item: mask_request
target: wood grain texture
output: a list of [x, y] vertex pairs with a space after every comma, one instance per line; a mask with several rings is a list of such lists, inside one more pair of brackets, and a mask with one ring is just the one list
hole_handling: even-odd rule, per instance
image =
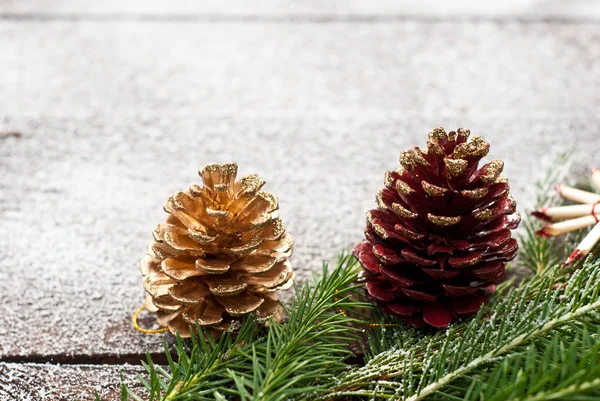
[[[399, 151], [424, 143], [428, 130], [441, 122], [456, 129], [463, 119], [373, 119], [217, 118], [115, 119], [5, 118], [5, 123], [22, 131], [22, 138], [5, 138], [0, 149], [0, 219], [0, 255], [0, 290], [5, 297], [0, 309], [4, 322], [0, 335], [0, 356], [65, 354], [106, 356], [160, 350], [159, 337], [139, 334], [131, 327], [130, 316], [143, 299], [142, 281], [137, 262], [145, 254], [153, 226], [164, 219], [163, 200], [169, 195], [199, 181], [197, 168], [210, 162], [237, 160], [241, 174], [259, 172], [268, 183], [265, 188], [279, 196], [281, 215], [297, 244], [292, 259], [299, 281], [308, 278], [325, 260], [362, 239], [366, 211], [374, 206], [374, 195], [383, 183], [384, 171], [397, 168]], [[469, 121], [472, 133], [482, 134], [492, 143], [489, 158], [504, 158], [513, 193], [522, 211], [531, 205], [534, 180], [544, 173], [554, 154], [572, 142], [578, 143], [583, 160], [591, 160], [598, 147], [595, 135], [600, 129], [600, 119], [500, 119]]]
[[88, 0], [62, 0], [49, 2], [41, 0], [19, 0], [0, 3], [0, 12], [24, 15], [72, 15], [116, 18], [124, 16], [140, 17], [147, 16], [167, 15], [184, 18], [192, 16], [203, 16], [208, 19], [217, 19], [221, 17], [298, 17], [318, 19], [324, 17], [382, 17], [387, 18], [399, 15], [423, 17], [429, 18], [434, 17], [488, 17], [531, 18], [536, 19], [549, 17], [595, 19], [600, 18], [600, 5], [593, 0], [575, 0], [571, 1], [549, 0], [506, 0], [502, 1], [482, 0], [458, 0], [450, 2], [442, 0], [383, 0], [373, 1], [351, 0], [304, 0], [289, 2], [277, 0], [257, 0], [250, 2], [239, 0], [224, 2], [216, 0], [205, 0], [201, 2], [190, 0], [182, 0], [175, 2], [166, 2], [158, 0], [136, 0], [130, 1], [108, 0], [100, 2]]
[[598, 61], [600, 57], [600, 25], [595, 24], [460, 22], [347, 23], [317, 24], [180, 23], [172, 22], [28, 22], [2, 21], [0, 25], [0, 64], [4, 68], [0, 80], [0, 110], [7, 116], [40, 115], [72, 117], [101, 116], [108, 120], [118, 116], [141, 116], [162, 117], [214, 114], [232, 120], [242, 116], [298, 116], [308, 121], [315, 116], [396, 116], [513, 118], [579, 115], [594, 115], [600, 102], [598, 87]]
[[120, 399], [120, 383], [119, 374], [123, 374], [123, 383], [142, 396], [145, 394], [135, 375], [144, 372], [143, 368], [129, 365], [115, 366], [54, 365], [48, 364], [26, 364], [4, 363], [0, 362], [0, 399], [4, 401], [86, 401], [94, 399], [94, 390], [97, 391], [103, 401], [115, 401]]

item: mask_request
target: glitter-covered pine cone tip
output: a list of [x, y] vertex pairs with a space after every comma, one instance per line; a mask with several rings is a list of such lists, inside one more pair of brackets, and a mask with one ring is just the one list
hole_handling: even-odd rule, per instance
[[158, 324], [183, 337], [189, 337], [196, 321], [214, 336], [225, 330], [236, 329], [245, 314], [255, 313], [261, 322], [271, 318], [281, 320], [282, 308], [274, 291], [291, 287], [294, 275], [289, 259], [293, 249], [293, 242], [278, 214], [278, 203], [276, 197], [269, 193], [260, 191], [265, 182], [256, 174], [245, 176], [236, 182], [237, 167], [235, 163], [208, 165], [199, 171], [204, 186], [192, 185], [186, 192], [177, 192], [166, 200], [164, 208], [168, 215], [166, 222], [157, 226], [153, 232], [154, 239], [147, 255], [140, 263], [147, 295], [145, 306], [150, 312], [156, 312]]
[[385, 174], [385, 187], [378, 192], [376, 198], [378, 208], [367, 212], [366, 240], [355, 247], [354, 253], [363, 267], [367, 293], [380, 304], [384, 311], [398, 316], [407, 324], [419, 327], [428, 325], [440, 328], [444, 327], [457, 318], [477, 312], [503, 276], [506, 263], [515, 257], [518, 246], [510, 231], [518, 226], [520, 219], [506, 179], [501, 174], [503, 161], [494, 160], [478, 168], [479, 161], [488, 154], [489, 145], [480, 135], [469, 139], [469, 130], [461, 129], [447, 133], [439, 126], [429, 134], [426, 151], [416, 148], [402, 152], [400, 158], [401, 168]]

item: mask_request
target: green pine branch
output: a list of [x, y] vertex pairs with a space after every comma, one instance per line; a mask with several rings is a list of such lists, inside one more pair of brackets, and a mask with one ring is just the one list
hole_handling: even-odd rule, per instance
[[[462, 399], [469, 395], [469, 386], [460, 386], [465, 377], [471, 377], [494, 368], [505, 359], [524, 354], [528, 346], [540, 347], [556, 334], [577, 332], [581, 326], [594, 326], [600, 322], [600, 259], [589, 260], [567, 280], [566, 271], [555, 265], [546, 276], [535, 276], [529, 282], [482, 310], [471, 320], [452, 325], [446, 330], [430, 334], [408, 346], [395, 346], [372, 357], [364, 366], [353, 369], [340, 378], [330, 393], [320, 398], [330, 400], [353, 396], [359, 396], [371, 399], [400, 399], [410, 401], [437, 399]], [[573, 344], [583, 350], [583, 336], [573, 336]], [[536, 362], [533, 358], [525, 363]], [[483, 386], [485, 381], [476, 382]], [[594, 339], [598, 342], [596, 333]]]
[[[473, 401], [484, 399], [490, 401], [516, 400], [525, 401], [592, 399], [600, 398], [600, 342], [598, 337], [600, 333], [597, 327], [590, 327], [586, 324], [574, 325], [569, 332], [558, 332], [544, 341], [533, 343], [522, 352], [516, 353], [506, 358], [493, 369], [462, 378], [461, 386], [469, 386], [464, 400]], [[457, 395], [448, 393], [446, 399], [455, 399]]]
[[[165, 351], [168, 361], [168, 369], [154, 364], [149, 355], [144, 364], [150, 379], [139, 376], [140, 381], [148, 391], [150, 400], [227, 400], [234, 396], [241, 400], [260, 400], [271, 401], [288, 399], [305, 394], [317, 395], [329, 391], [327, 384], [347, 368], [346, 359], [352, 355], [349, 344], [358, 340], [357, 320], [339, 312], [339, 307], [348, 310], [370, 308], [371, 304], [355, 301], [353, 295], [360, 286], [356, 285], [358, 268], [355, 258], [344, 254], [338, 262], [338, 266], [330, 273], [325, 263], [321, 277], [313, 282], [294, 289], [295, 294], [288, 310], [289, 320], [284, 323], [270, 322], [266, 333], [259, 330], [254, 318], [247, 318], [237, 334], [227, 333], [217, 343], [197, 325], [200, 335], [192, 337], [189, 342], [184, 342], [178, 336], [175, 350], [177, 358], [173, 360], [165, 344]], [[133, 399], [137, 401], [143, 398], [126, 388], [122, 400]]]
[[[599, 361], [600, 285], [600, 259], [588, 259], [579, 270], [570, 275], [567, 270], [554, 267], [544, 276], [535, 276], [522, 286], [512, 290], [504, 298], [494, 300], [474, 318], [452, 325], [447, 331], [424, 331], [405, 327], [374, 329], [369, 336], [371, 349], [365, 365], [348, 366], [344, 361], [351, 353], [348, 344], [356, 339], [356, 320], [338, 312], [337, 306], [351, 312], [368, 306], [348, 296], [356, 290], [357, 267], [353, 258], [345, 257], [330, 274], [325, 268], [323, 279], [299, 288], [288, 311], [290, 319], [288, 323], [273, 324], [264, 334], [251, 319], [244, 323], [237, 337], [226, 335], [218, 342], [201, 336], [193, 337], [189, 347], [179, 338], [176, 346], [177, 362], [169, 358], [169, 368], [154, 365], [149, 357], [146, 365], [150, 380], [138, 377], [150, 393], [149, 400], [288, 400], [396, 399], [407, 400], [449, 400], [502, 399], [541, 400], [584, 398], [598, 393]], [[143, 399], [126, 389], [123, 399]], [[375, 314], [373, 319], [389, 322], [389, 318]]]

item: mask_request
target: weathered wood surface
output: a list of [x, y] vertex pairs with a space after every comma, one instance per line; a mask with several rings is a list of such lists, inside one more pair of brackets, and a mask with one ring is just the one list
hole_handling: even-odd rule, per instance
[[112, 19], [127, 16], [138, 18], [164, 15], [177, 16], [183, 19], [200, 16], [211, 19], [222, 17], [239, 17], [245, 19], [303, 17], [316, 18], [339, 17], [381, 17], [392, 19], [397, 16], [419, 16], [428, 18], [445, 17], [490, 17], [531, 18], [536, 19], [550, 17], [588, 19], [598, 19], [600, 15], [600, 5], [594, 0], [505, 0], [501, 1], [485, 0], [459, 0], [450, 2], [437, 0], [384, 0], [374, 1], [352, 0], [306, 0], [287, 2], [276, 0], [257, 0], [250, 2], [242, 0], [234, 0], [225, 2], [217, 0], [204, 0], [199, 8], [199, 2], [192, 0], [182, 0], [174, 2], [166, 2], [158, 0], [135, 0], [131, 1], [109, 0], [102, 1], [84, 0], [62, 0], [50, 2], [43, 0], [4, 1], [0, 6], [0, 12], [12, 15], [62, 16], [93, 15], [99, 17], [106, 16]]
[[[225, 10], [219, 2], [209, 2], [198, 12], [189, 2], [43, 2], [31, 1], [0, 3], [0, 216], [0, 317], [0, 396], [34, 400], [89, 399], [94, 385], [116, 389], [118, 367], [20, 364], [6, 362], [101, 363], [136, 362], [144, 351], [160, 352], [160, 336], [145, 336], [134, 332], [129, 319], [143, 297], [137, 263], [145, 251], [152, 227], [163, 219], [162, 203], [167, 195], [197, 181], [196, 168], [213, 161], [238, 160], [242, 173], [259, 172], [268, 182], [266, 189], [280, 196], [281, 213], [296, 241], [294, 264], [301, 280], [320, 267], [322, 261], [361, 239], [365, 211], [374, 205], [374, 193], [382, 184], [384, 170], [396, 168], [399, 150], [424, 143], [424, 136], [432, 126], [467, 127], [492, 143], [491, 158], [502, 158], [521, 211], [531, 206], [533, 183], [550, 164], [553, 154], [571, 144], [578, 145], [581, 166], [597, 165], [600, 93], [600, 25], [594, 23], [397, 20], [372, 19], [325, 23], [313, 15], [382, 15], [389, 11], [411, 16], [389, 1], [371, 9], [359, 1], [344, 9], [336, 2], [294, 2], [294, 6], [277, 7], [275, 2], [261, 1], [251, 13], [245, 1]], [[191, 18], [187, 20], [166, 13], [203, 15], [310, 15], [288, 23], [256, 19]], [[515, 8], [501, 15], [547, 16]], [[154, 19], [121, 18], [126, 14], [160, 16]], [[569, 17], [581, 12], [575, 7], [560, 15]], [[39, 22], [36, 12], [53, 14]], [[576, 3], [594, 10], [591, 1]], [[539, 9], [541, 1], [523, 4]], [[70, 13], [78, 18], [60, 18]]]
[[[0, 153], [4, 173], [0, 178], [2, 191], [0, 283], [3, 322], [0, 343], [3, 357], [67, 354], [86, 355], [130, 354], [160, 348], [158, 337], [139, 334], [132, 328], [129, 317], [142, 300], [141, 278], [136, 264], [146, 251], [152, 227], [165, 217], [161, 206], [166, 196], [197, 181], [196, 167], [213, 160], [238, 160], [242, 173], [261, 172], [268, 183], [268, 188], [279, 195], [281, 213], [296, 241], [294, 263], [301, 280], [320, 267], [321, 261], [361, 239], [365, 211], [374, 205], [374, 194], [382, 184], [384, 170], [397, 167], [398, 151], [423, 142], [425, 132], [440, 121], [432, 119], [393, 119], [377, 120], [313, 118], [309, 121], [282, 117], [272, 119], [250, 118], [191, 118], [132, 120], [29, 118], [4, 120], [23, 134], [20, 138], [3, 138]], [[522, 209], [531, 197], [532, 182], [550, 162], [549, 155], [575, 141], [591, 162], [598, 147], [595, 135], [600, 129], [600, 119], [496, 119], [484, 121], [469, 120], [472, 131], [485, 133], [493, 148], [490, 157], [506, 157], [506, 175], [510, 178], [516, 199], [523, 199]]]
[[85, 401], [94, 399], [94, 389], [103, 400], [118, 400], [121, 392], [119, 374], [123, 374], [123, 383], [138, 394], [142, 396], [146, 394], [140, 386], [135, 373], [144, 373], [144, 369], [138, 366], [124, 365], [119, 366], [109, 365], [94, 366], [88, 365], [69, 365], [0, 363], [0, 400], [5, 401], [39, 401], [43, 400], [64, 401]]
[[[292, 115], [309, 122], [315, 115], [368, 117], [375, 116], [430, 117], [440, 121], [450, 116], [464, 121], [477, 116], [493, 120], [499, 117], [524, 118], [547, 116], [595, 116], [600, 99], [597, 82], [600, 53], [600, 28], [598, 24], [465, 22], [341, 23], [322, 24], [296, 23], [291, 24], [140, 22], [41, 22], [5, 21], [0, 24], [1, 53], [0, 112], [7, 116], [40, 115], [72, 117], [99, 116], [108, 122], [118, 116], [176, 117], [217, 114], [225, 124], [242, 116], [282, 117]], [[280, 132], [291, 134], [282, 124]]]

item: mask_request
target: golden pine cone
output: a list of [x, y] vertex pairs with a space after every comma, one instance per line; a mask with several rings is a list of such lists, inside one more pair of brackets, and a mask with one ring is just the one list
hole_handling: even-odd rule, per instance
[[199, 171], [204, 186], [192, 185], [187, 192], [177, 192], [166, 200], [164, 208], [169, 215], [164, 223], [155, 228], [148, 254], [140, 263], [141, 271], [145, 278], [144, 287], [147, 292], [145, 307], [152, 312], [156, 312], [158, 324], [183, 337], [190, 337], [190, 326], [194, 326], [196, 321], [217, 337], [221, 331], [238, 328], [242, 317], [255, 312], [260, 322], [270, 318], [281, 319], [282, 309], [275, 292], [278, 289], [290, 288], [294, 275], [289, 259], [293, 250], [293, 242], [278, 214], [278, 203], [275, 195], [260, 191], [265, 182], [259, 175], [251, 174], [236, 181], [237, 163], [209, 164]]

